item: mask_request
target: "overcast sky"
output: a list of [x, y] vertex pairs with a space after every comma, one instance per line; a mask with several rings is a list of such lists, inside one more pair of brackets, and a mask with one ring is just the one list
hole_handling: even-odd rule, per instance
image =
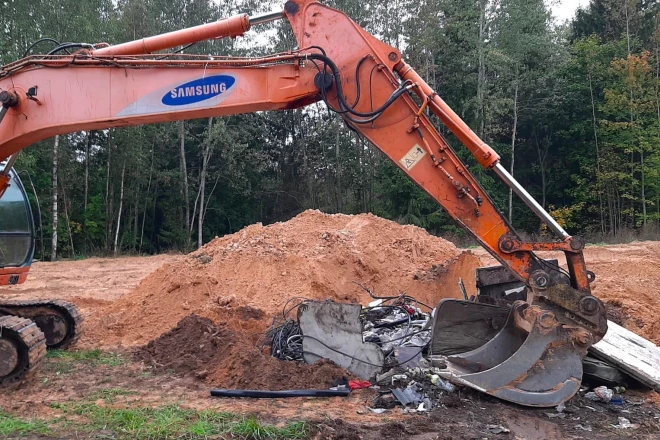
[[553, 14], [555, 15], [559, 22], [569, 19], [573, 18], [578, 7], [585, 7], [589, 4], [589, 0], [556, 0], [552, 7]]

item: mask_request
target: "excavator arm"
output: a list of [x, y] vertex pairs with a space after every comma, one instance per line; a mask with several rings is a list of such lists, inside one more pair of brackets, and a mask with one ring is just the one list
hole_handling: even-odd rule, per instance
[[[21, 149], [54, 135], [77, 131], [261, 111], [299, 108], [322, 101], [385, 154], [432, 197], [518, 280], [527, 286], [527, 300], [513, 303], [501, 332], [477, 352], [448, 358], [447, 376], [478, 389], [517, 403], [541, 406], [555, 405], [571, 397], [579, 387], [582, 371], [579, 363], [589, 346], [601, 339], [607, 328], [603, 304], [591, 295], [589, 284], [594, 275], [586, 270], [581, 239], [569, 235], [500, 164], [498, 154], [481, 140], [402, 58], [400, 51], [376, 39], [341, 12], [311, 0], [289, 0], [281, 12], [251, 18], [243, 15], [196, 27], [113, 46], [105, 44], [88, 45], [74, 54], [34, 55], [5, 66], [0, 71], [0, 101], [3, 106], [0, 127], [0, 160], [13, 161]], [[432, 113], [468, 148], [480, 164], [503, 179], [559, 238], [556, 242], [536, 243], [523, 241], [430, 120]], [[255, 58], [160, 54], [151, 53], [212, 38], [237, 37], [248, 31], [252, 25], [282, 18], [288, 19], [300, 47], [287, 53]], [[563, 251], [566, 256], [568, 271], [537, 257], [535, 251]]]

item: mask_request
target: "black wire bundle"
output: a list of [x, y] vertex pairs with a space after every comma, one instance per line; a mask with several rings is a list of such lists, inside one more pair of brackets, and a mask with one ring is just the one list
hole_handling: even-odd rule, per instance
[[[288, 318], [289, 314], [309, 299], [298, 297], [289, 299], [284, 305], [281, 316], [276, 314], [270, 327], [265, 333], [261, 344], [257, 341], [257, 346], [265, 347], [269, 345], [271, 355], [281, 360], [304, 362], [302, 343], [303, 339], [300, 327], [296, 320]], [[292, 306], [287, 308], [292, 301], [299, 301]]]
[[298, 322], [292, 319], [288, 319], [281, 325], [271, 327], [266, 333], [265, 344], [270, 346], [271, 355], [281, 360], [294, 361], [304, 361], [303, 357], [302, 334]]

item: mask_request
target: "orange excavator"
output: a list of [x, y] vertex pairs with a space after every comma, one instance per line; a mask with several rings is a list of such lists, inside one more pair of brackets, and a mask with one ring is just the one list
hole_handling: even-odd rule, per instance
[[[198, 26], [117, 45], [66, 43], [43, 55], [32, 55], [2, 67], [0, 71], [0, 100], [2, 107], [0, 130], [0, 160], [7, 161], [0, 188], [4, 194], [0, 206], [20, 184], [11, 170], [19, 151], [37, 141], [70, 132], [270, 110], [296, 109], [321, 101], [386, 155], [434, 199], [502, 265], [478, 274], [479, 295], [474, 301], [445, 300], [435, 309], [432, 348], [442, 345], [438, 339], [451, 330], [451, 323], [480, 322], [485, 334], [480, 343], [444, 355], [443, 376], [496, 397], [529, 406], [554, 406], [570, 398], [579, 390], [582, 377], [581, 361], [590, 346], [602, 339], [608, 327], [604, 306], [589, 290], [595, 275], [587, 270], [583, 256], [584, 240], [569, 235], [500, 164], [500, 156], [478, 137], [403, 58], [400, 51], [373, 37], [343, 13], [313, 0], [289, 0], [282, 11], [254, 17], [241, 15]], [[550, 242], [526, 242], [517, 233], [430, 120], [433, 113], [472, 153], [480, 165], [498, 175], [559, 238]], [[288, 19], [299, 47], [288, 52], [256, 58], [244, 58], [160, 52], [204, 40], [241, 36], [255, 25], [281, 19]], [[1, 318], [0, 375], [18, 379], [41, 362], [45, 349], [29, 323], [37, 309], [50, 305], [37, 302], [12, 309], [0, 303]], [[535, 251], [561, 251], [566, 255], [567, 269], [536, 256]], [[19, 282], [23, 281], [28, 268], [15, 268]]]

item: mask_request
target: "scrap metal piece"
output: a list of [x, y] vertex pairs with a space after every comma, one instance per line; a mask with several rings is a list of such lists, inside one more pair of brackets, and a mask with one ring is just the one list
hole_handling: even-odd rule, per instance
[[394, 355], [397, 362], [400, 367], [406, 369], [416, 368], [421, 366], [422, 359], [422, 350], [418, 347], [396, 347], [394, 350]]
[[610, 386], [615, 386], [624, 383], [629, 383], [629, 378], [617, 368], [607, 363], [588, 356], [582, 361], [583, 365], [583, 370], [584, 380], [590, 383], [603, 384]]
[[397, 399], [404, 407], [408, 405], [412, 404], [416, 405], [422, 402], [423, 396], [415, 390], [411, 388], [396, 388], [392, 389], [392, 393]]
[[324, 358], [329, 359], [362, 379], [369, 379], [381, 372], [384, 361], [383, 351], [376, 344], [363, 342], [362, 327], [359, 317], [362, 308], [361, 304], [346, 304], [330, 302], [323, 302], [307, 301], [298, 308], [298, 319], [303, 337], [303, 355], [306, 362], [312, 364]]
[[286, 398], [309, 397], [347, 397], [351, 394], [351, 389], [333, 390], [285, 390], [281, 391], [259, 390], [240, 390], [214, 389], [210, 391], [212, 397], [247, 398]]

